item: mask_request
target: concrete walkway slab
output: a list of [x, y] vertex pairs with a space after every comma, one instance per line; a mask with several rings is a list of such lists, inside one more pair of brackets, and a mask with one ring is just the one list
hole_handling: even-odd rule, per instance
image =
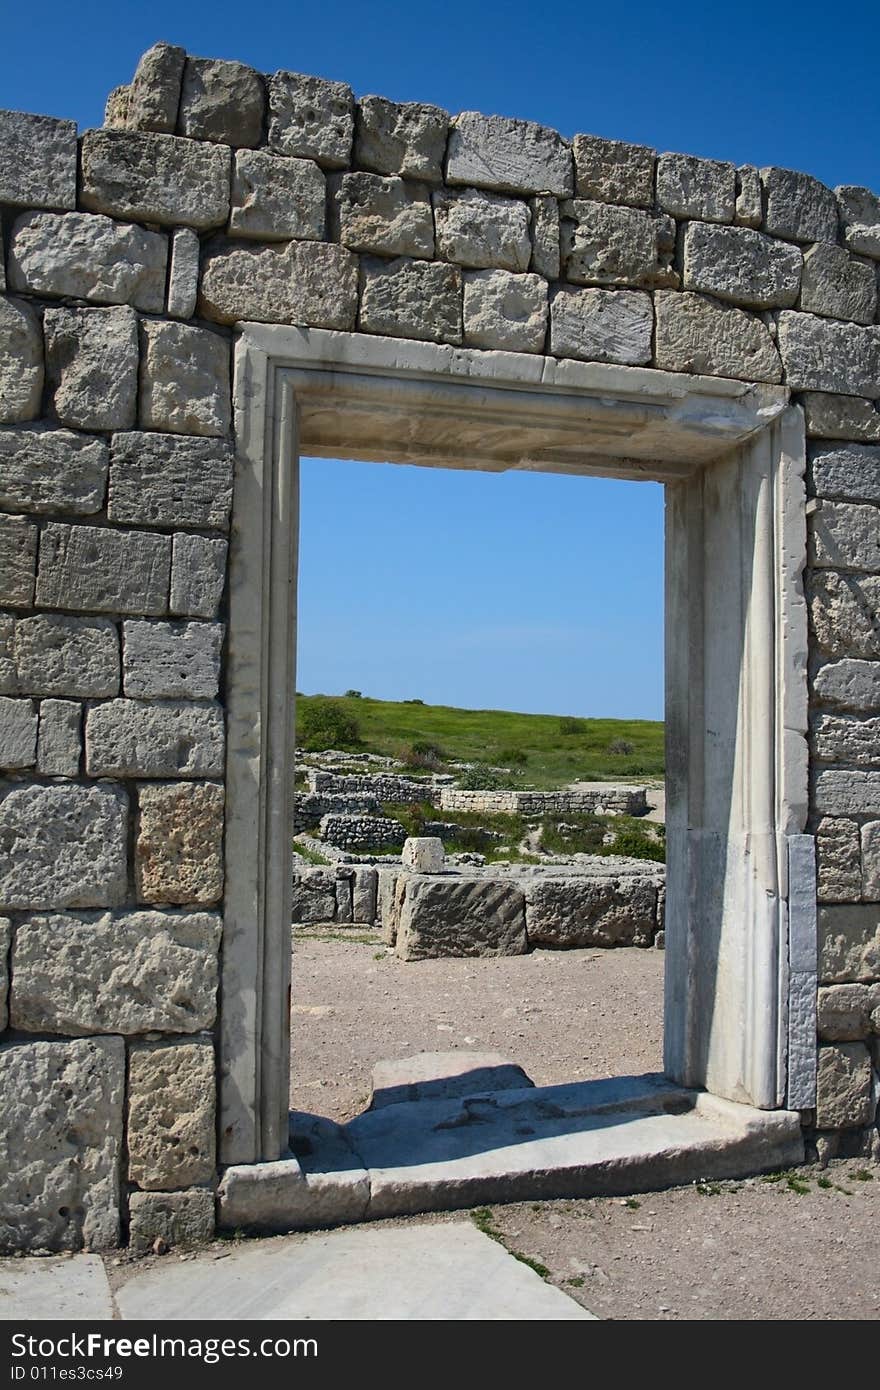
[[222, 1260], [203, 1257], [174, 1266], [163, 1264], [130, 1280], [117, 1292], [117, 1304], [124, 1320], [249, 1320], [594, 1320], [593, 1316], [468, 1222], [393, 1228], [360, 1228], [253, 1243], [234, 1249]]
[[98, 1255], [80, 1254], [75, 1256], [5, 1259], [0, 1260], [0, 1320], [31, 1321], [65, 1320], [70, 1321], [90, 1321], [111, 1319], [113, 1315], [112, 1297], [102, 1259]]

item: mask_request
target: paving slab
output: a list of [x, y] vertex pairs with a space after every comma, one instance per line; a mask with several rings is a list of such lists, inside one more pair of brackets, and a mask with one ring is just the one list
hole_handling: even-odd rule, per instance
[[130, 1280], [117, 1292], [117, 1303], [124, 1320], [264, 1321], [269, 1320], [594, 1320], [594, 1316], [468, 1223], [451, 1223], [384, 1228], [361, 1228], [249, 1243], [219, 1261], [207, 1256], [174, 1266], [163, 1264]]
[[102, 1260], [98, 1255], [82, 1254], [58, 1258], [32, 1257], [0, 1259], [0, 1320], [13, 1321], [87, 1321], [110, 1320], [113, 1316], [113, 1306], [110, 1288]]

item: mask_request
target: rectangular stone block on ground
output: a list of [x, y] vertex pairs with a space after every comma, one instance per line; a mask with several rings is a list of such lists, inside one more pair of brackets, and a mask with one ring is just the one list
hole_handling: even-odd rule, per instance
[[397, 954], [408, 961], [444, 956], [495, 956], [523, 954], [527, 948], [524, 903], [521, 889], [517, 885], [474, 879], [459, 879], [438, 875], [409, 875], [399, 881], [403, 889], [396, 946]]
[[219, 705], [169, 701], [151, 703], [128, 699], [116, 699], [90, 709], [86, 720], [86, 767], [88, 775], [95, 777], [111, 776], [172, 778], [215, 777], [223, 775], [225, 739], [223, 712]]
[[224, 789], [222, 784], [210, 782], [175, 782], [140, 787], [138, 793], [138, 813], [134, 855], [136, 895], [141, 902], [177, 904], [214, 904], [222, 897], [224, 882], [223, 840], [224, 820]]
[[13, 607], [28, 607], [32, 604], [35, 584], [38, 527], [25, 516], [5, 515], [0, 513], [0, 603]]
[[129, 306], [108, 308], [72, 309], [47, 309], [44, 315], [47, 378], [52, 411], [60, 424], [83, 430], [120, 430], [133, 427], [136, 415], [139, 353], [138, 344], [138, 316]]
[[178, 528], [187, 526], [228, 530], [232, 497], [234, 449], [228, 441], [142, 431], [114, 434], [112, 441], [108, 518], [114, 522]]
[[818, 922], [819, 938], [819, 981], [824, 984], [880, 981], [880, 907], [876, 904], [820, 905]]
[[129, 1179], [150, 1190], [174, 1189], [212, 1180], [215, 1166], [215, 1055], [211, 1040], [172, 1044], [149, 1042], [132, 1045], [129, 1056], [128, 1081], [128, 1126]]
[[457, 115], [451, 123], [447, 148], [446, 179], [447, 183], [525, 194], [550, 193], [560, 197], [572, 196], [574, 188], [572, 150], [556, 131], [529, 121], [486, 115], [470, 111]]
[[529, 944], [555, 947], [632, 945], [647, 946], [652, 943], [657, 929], [657, 906], [658, 882], [648, 878], [618, 879], [609, 876], [595, 879], [538, 879], [524, 883], [526, 930]]
[[77, 701], [48, 699], [40, 701], [39, 714], [39, 729], [37, 751], [37, 769], [41, 774], [49, 776], [78, 776], [82, 754], [82, 705]]
[[0, 696], [0, 769], [9, 770], [33, 767], [36, 760], [37, 722], [37, 710], [33, 700]]
[[294, 874], [291, 904], [291, 919], [294, 924], [311, 924], [330, 923], [335, 921], [337, 906], [335, 872], [332, 868], [314, 867]]
[[171, 537], [145, 532], [51, 523], [42, 532], [37, 580], [37, 604], [83, 611], [132, 613], [138, 615], [161, 615], [167, 612], [171, 558]]
[[56, 614], [37, 614], [31, 617], [21, 617], [16, 620], [12, 644], [18, 691], [23, 694], [97, 699], [118, 695], [120, 679], [119, 640], [116, 624], [107, 618], [85, 619]]
[[4, 151], [0, 172], [0, 204], [34, 208], [73, 209], [76, 203], [77, 169], [77, 129], [76, 122], [16, 111], [0, 111], [0, 147]]
[[121, 788], [111, 786], [51, 785], [7, 783], [0, 787], [0, 908], [49, 908], [115, 906], [124, 901], [127, 889], [128, 797]]
[[95, 513], [102, 508], [106, 490], [109, 456], [107, 441], [61, 429], [0, 428], [0, 506], [13, 510], [19, 509], [37, 513], [67, 512], [77, 514]]
[[81, 298], [98, 304], [129, 305], [149, 313], [161, 313], [164, 307], [168, 246], [168, 236], [94, 214], [30, 212], [18, 218], [13, 225], [8, 266], [10, 288], [43, 296]]
[[216, 617], [224, 589], [228, 546], [225, 540], [175, 533], [173, 541], [170, 599], [170, 609], [173, 614], [210, 619]]
[[344, 247], [309, 241], [291, 241], [279, 246], [253, 246], [219, 241], [205, 251], [198, 306], [199, 316], [225, 325], [245, 320], [274, 323], [298, 323], [314, 327], [353, 330], [357, 307], [357, 258]]
[[224, 225], [228, 219], [230, 202], [231, 150], [225, 146], [184, 139], [168, 134], [142, 133], [114, 130], [91, 130], [84, 133], [81, 144], [82, 185], [80, 197], [81, 207], [121, 219], [205, 229]]
[[161, 1239], [170, 1249], [204, 1245], [213, 1238], [215, 1227], [215, 1200], [213, 1191], [208, 1188], [192, 1188], [186, 1190], [166, 1193], [132, 1192], [129, 1201], [129, 1246], [133, 1254], [149, 1254], [157, 1239]]

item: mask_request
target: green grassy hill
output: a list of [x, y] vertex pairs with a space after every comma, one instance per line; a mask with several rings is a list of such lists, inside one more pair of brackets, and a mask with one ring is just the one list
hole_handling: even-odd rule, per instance
[[301, 720], [304, 711], [330, 699], [356, 723], [359, 741], [345, 745], [353, 749], [390, 755], [405, 761], [414, 743], [435, 744], [448, 759], [516, 766], [516, 785], [547, 789], [578, 780], [661, 779], [664, 771], [663, 724], [659, 721], [588, 719], [487, 710], [471, 710], [409, 702], [398, 703], [361, 697], [298, 696], [297, 705]]

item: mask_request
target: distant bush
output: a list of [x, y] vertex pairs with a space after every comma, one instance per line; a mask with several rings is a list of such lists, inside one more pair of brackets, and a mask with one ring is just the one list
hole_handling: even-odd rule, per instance
[[410, 747], [403, 759], [405, 765], [411, 768], [418, 769], [434, 770], [443, 766], [447, 756], [439, 746], [429, 741], [416, 741]]
[[327, 749], [342, 749], [356, 746], [360, 741], [360, 733], [357, 721], [335, 700], [324, 697], [314, 697], [298, 709], [298, 744], [310, 751], [321, 751]]
[[361, 690], [350, 689], [345, 691], [345, 698], [354, 699], [362, 699], [363, 697]]
[[401, 703], [405, 704], [414, 705], [424, 705], [425, 702], [421, 699], [415, 698], [403, 700]]
[[608, 746], [608, 753], [617, 756], [624, 756], [631, 755], [635, 750], [635, 745], [628, 740], [621, 738], [616, 738]]
[[521, 766], [527, 763], [528, 759], [527, 753], [521, 749], [515, 748], [505, 748], [500, 751], [498, 755], [499, 762], [505, 765], [512, 766]]
[[584, 720], [572, 717], [563, 717], [559, 719], [559, 733], [566, 736], [573, 736], [583, 734], [586, 730], [586, 724]]
[[496, 790], [503, 789], [505, 785], [505, 779], [492, 768], [482, 763], [476, 763], [462, 773], [457, 780], [458, 787], [463, 790]]
[[627, 827], [616, 832], [613, 842], [608, 848], [608, 852], [615, 855], [621, 855], [659, 862], [665, 862], [665, 840], [651, 838], [641, 829]]

